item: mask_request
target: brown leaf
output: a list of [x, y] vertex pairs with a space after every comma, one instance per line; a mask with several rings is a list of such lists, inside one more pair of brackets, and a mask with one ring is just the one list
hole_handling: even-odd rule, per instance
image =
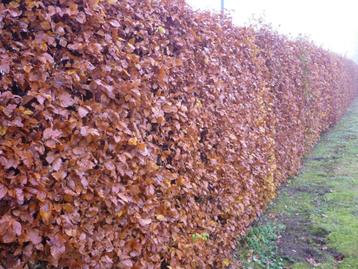
[[54, 171], [59, 171], [62, 165], [62, 160], [61, 158], [57, 158], [52, 164], [52, 167]]
[[14, 220], [12, 224], [13, 226], [14, 231], [17, 236], [20, 236], [22, 232], [22, 227], [20, 223]]
[[64, 252], [65, 253], [66, 248], [65, 247], [64, 240], [60, 235], [56, 235], [54, 236], [49, 236], [50, 239], [49, 243], [50, 247], [50, 251], [52, 256], [57, 262]]
[[0, 201], [4, 196], [5, 198], [6, 193], [7, 195], [7, 189], [5, 185], [4, 187], [4, 185], [0, 183]]
[[39, 233], [39, 231], [35, 229], [32, 229], [28, 231], [27, 235], [30, 241], [35, 245], [40, 244], [42, 240], [42, 238]]
[[43, 133], [43, 138], [44, 140], [51, 139], [57, 139], [62, 136], [62, 131], [55, 129], [50, 128], [46, 128]]
[[0, 64], [0, 74], [6, 74], [10, 72], [10, 63], [8, 62], [3, 62], [3, 60]]
[[52, 212], [52, 208], [51, 204], [47, 203], [46, 203], [40, 206], [39, 214], [42, 220], [45, 224], [49, 224], [51, 220]]
[[68, 107], [74, 105], [75, 102], [74, 101], [70, 94], [66, 92], [61, 92], [59, 95], [59, 100], [62, 107]]
[[1, 217], [0, 222], [0, 242], [5, 243], [11, 243], [16, 241], [16, 236], [20, 236], [22, 233], [22, 227], [20, 223], [10, 216], [6, 215], [5, 215]]
[[149, 225], [152, 221], [151, 219], [145, 219], [141, 218], [140, 220], [139, 218], [139, 223], [141, 226], [145, 226]]
[[100, 0], [87, 0], [88, 4], [90, 8], [94, 8], [98, 5], [99, 1]]
[[125, 260], [123, 260], [121, 261], [121, 265], [126, 267], [131, 268], [133, 267], [133, 262], [131, 260], [127, 259]]
[[80, 22], [78, 23], [84, 24], [86, 21], [86, 14], [84, 12], [80, 11], [77, 15], [76, 17], [76, 21]]
[[81, 118], [86, 117], [89, 112], [87, 108], [81, 107], [79, 107], [78, 110], [78, 112]]
[[118, 28], [122, 25], [116, 20], [112, 20], [108, 22], [110, 23], [110, 25], [116, 28]]

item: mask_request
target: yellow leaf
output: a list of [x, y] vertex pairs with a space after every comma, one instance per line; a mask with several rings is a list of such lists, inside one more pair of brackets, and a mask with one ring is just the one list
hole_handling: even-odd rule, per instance
[[130, 47], [130, 49], [134, 50], [137, 48], [130, 43], [127, 43], [128, 47]]
[[164, 28], [161, 26], [159, 26], [158, 29], [157, 29], [160, 34], [165, 34], [166, 32], [165, 28]]
[[0, 126], [0, 136], [4, 136], [6, 134], [7, 128], [8, 127]]
[[48, 48], [46, 42], [42, 42], [40, 45], [40, 47], [43, 51], [47, 51]]
[[27, 116], [32, 115], [33, 115], [33, 112], [31, 110], [27, 109], [23, 111], [24, 116], [25, 115], [29, 115]]
[[28, 65], [25, 65], [23, 68], [26, 73], [28, 73], [32, 70], [32, 66]]
[[51, 212], [45, 209], [40, 209], [39, 213], [44, 223], [49, 223], [49, 221], [51, 217]]
[[130, 75], [127, 71], [123, 69], [123, 71], [129, 78], [130, 76]]
[[134, 146], [138, 145], [138, 141], [136, 137], [133, 137], [128, 140], [128, 145]]
[[209, 64], [209, 60], [208, 57], [205, 57], [204, 59], [204, 63], [207, 64]]
[[223, 262], [222, 262], [224, 266], [229, 266], [231, 263], [232, 262], [228, 259], [227, 258], [223, 259]]
[[164, 216], [160, 214], [158, 214], [157, 216], [156, 214], [156, 219], [160, 221], [164, 221], [165, 220], [165, 216]]
[[148, 170], [151, 171], [155, 171], [159, 169], [159, 167], [155, 162], [151, 161], [150, 161], [148, 165]]
[[180, 176], [177, 180], [177, 184], [180, 185], [185, 185], [186, 183], [186, 179], [184, 177]]
[[171, 185], [171, 180], [167, 179], [164, 179], [163, 181], [169, 188]]
[[122, 210], [117, 213], [116, 214], [116, 215], [119, 219], [122, 215], [123, 217], [123, 214], [126, 212], [123, 210]]
[[77, 73], [76, 69], [71, 69], [66, 72], [68, 75], [78, 74]]
[[73, 206], [69, 203], [67, 203], [63, 205], [63, 207], [64, 211], [68, 213], [72, 213], [74, 210]]

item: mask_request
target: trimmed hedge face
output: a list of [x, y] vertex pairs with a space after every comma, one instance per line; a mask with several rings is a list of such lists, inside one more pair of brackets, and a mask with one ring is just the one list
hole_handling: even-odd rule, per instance
[[180, 1], [88, 1], [23, 0], [19, 1], [2, 1], [0, 11], [0, 267], [19, 268], [41, 261], [53, 266], [76, 268], [159, 268], [218, 268], [227, 266], [235, 240], [265, 207], [274, 196], [279, 184], [299, 169], [303, 155], [319, 138], [320, 134], [339, 119], [355, 95], [357, 88], [357, 66], [348, 60], [323, 50], [305, 41], [291, 41], [269, 30], [235, 27], [227, 20], [204, 13], [193, 12]]

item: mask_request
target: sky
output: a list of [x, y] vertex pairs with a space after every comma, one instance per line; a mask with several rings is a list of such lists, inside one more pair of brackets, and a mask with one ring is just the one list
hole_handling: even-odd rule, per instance
[[[272, 24], [273, 28], [281, 33], [295, 37], [300, 34], [307, 36], [317, 45], [358, 61], [358, 0], [224, 0], [225, 8], [230, 12], [235, 24], [240, 25], [248, 24], [255, 17], [262, 17], [266, 23]], [[215, 10], [220, 12], [221, 0], [187, 0], [187, 3], [195, 9]]]

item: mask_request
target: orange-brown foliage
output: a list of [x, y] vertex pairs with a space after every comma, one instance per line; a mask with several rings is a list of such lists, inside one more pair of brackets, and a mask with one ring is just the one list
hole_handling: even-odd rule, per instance
[[357, 66], [350, 61], [301, 40], [291, 41], [267, 29], [238, 28], [225, 18], [191, 11], [182, 1], [98, 1], [34, 0], [4, 1], [0, 5], [0, 268], [22, 268], [43, 260], [53, 266], [76, 268], [157, 268], [169, 265], [173, 268], [218, 268], [226, 266], [236, 239], [257, 216], [274, 196], [279, 184], [298, 171], [303, 156], [319, 138], [320, 134], [339, 119], [355, 95], [357, 88]]

